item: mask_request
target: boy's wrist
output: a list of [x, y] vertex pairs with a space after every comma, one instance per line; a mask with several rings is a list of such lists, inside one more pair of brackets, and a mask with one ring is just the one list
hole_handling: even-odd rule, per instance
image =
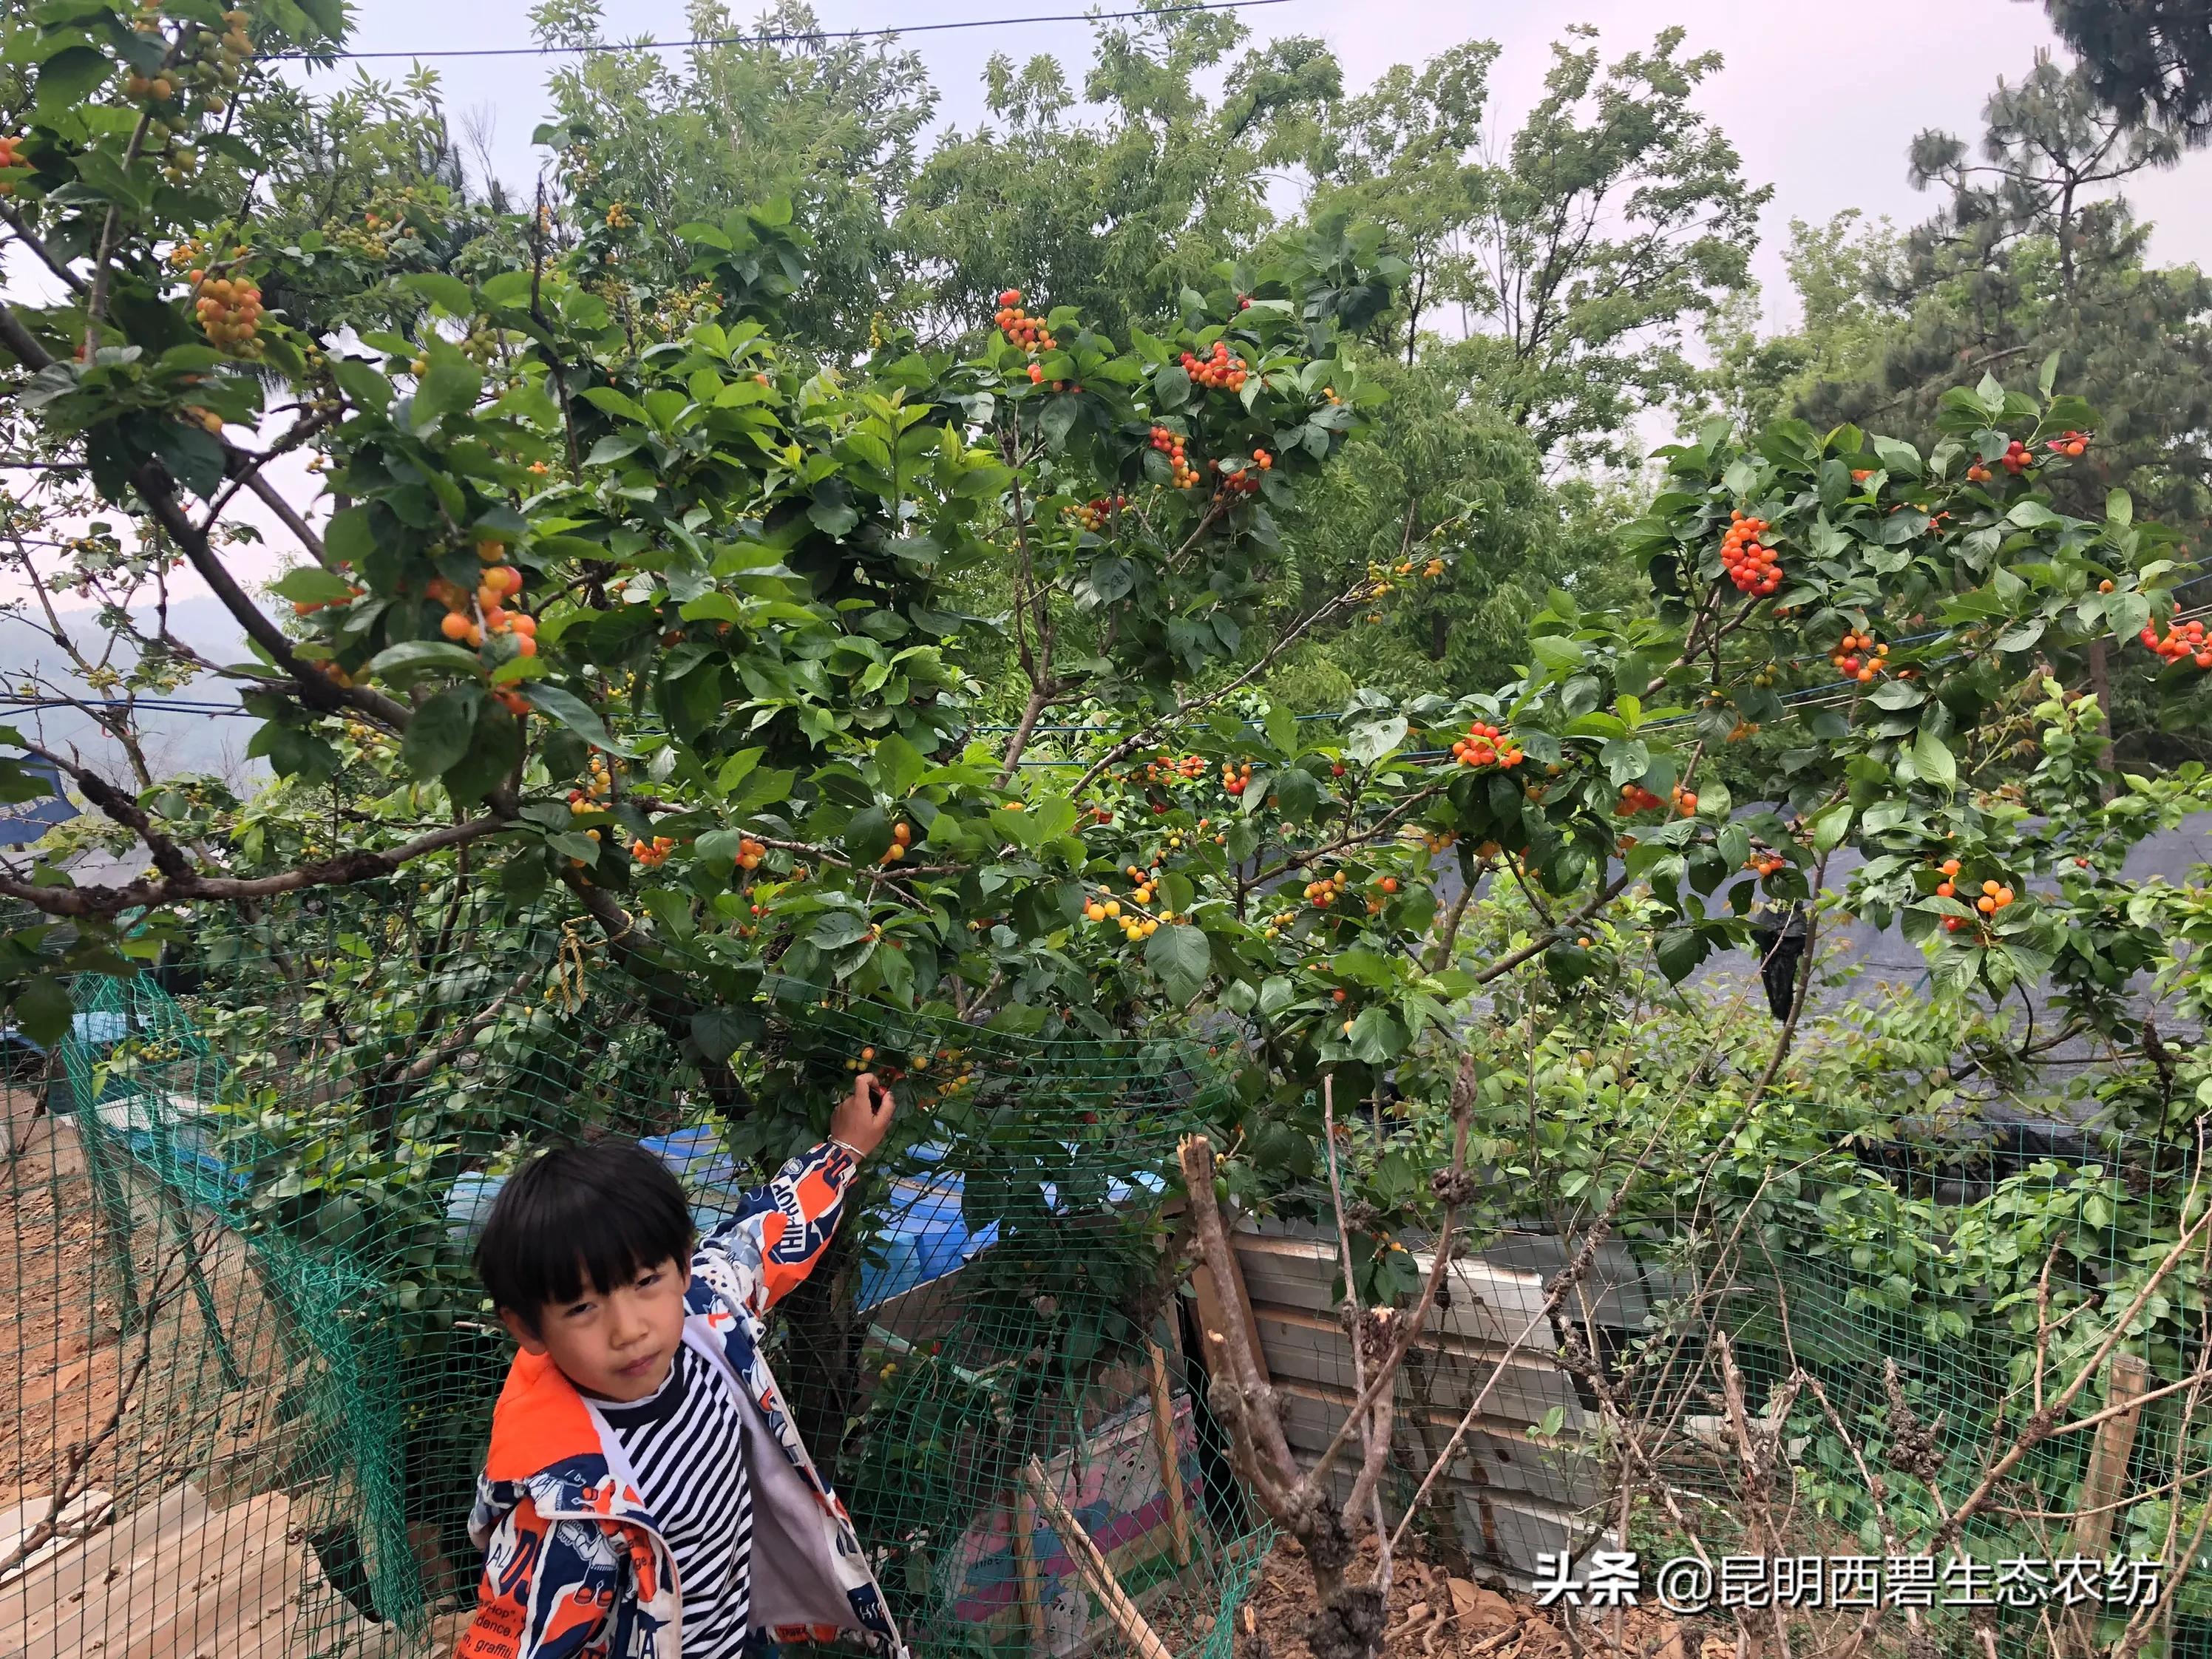
[[836, 1135], [832, 1134], [827, 1139], [827, 1144], [843, 1152], [856, 1164], [865, 1162], [868, 1154]]

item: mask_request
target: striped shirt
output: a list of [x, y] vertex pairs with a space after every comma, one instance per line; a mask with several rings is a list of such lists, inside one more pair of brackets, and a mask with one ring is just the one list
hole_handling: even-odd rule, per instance
[[688, 1345], [680, 1345], [668, 1377], [653, 1396], [626, 1405], [595, 1401], [628, 1457], [641, 1498], [659, 1523], [674, 1559], [682, 1608], [681, 1648], [685, 1659], [737, 1659], [745, 1650], [750, 1610], [752, 1513], [744, 1452], [744, 1420], [730, 1384], [715, 1365]]

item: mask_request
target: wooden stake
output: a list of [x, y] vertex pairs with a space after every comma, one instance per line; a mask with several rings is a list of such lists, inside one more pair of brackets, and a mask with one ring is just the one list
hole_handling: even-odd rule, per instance
[[1103, 1553], [1051, 1486], [1042, 1463], [1033, 1455], [1024, 1474], [1028, 1490], [1066, 1549], [1087, 1589], [1100, 1603], [1102, 1610], [1128, 1642], [1137, 1659], [1176, 1659], [1172, 1652], [1152, 1630], [1113, 1573]]
[[1024, 1490], [1015, 1493], [1013, 1544], [1018, 1570], [1020, 1601], [1033, 1650], [1041, 1655], [1048, 1652], [1048, 1634], [1040, 1589], [1039, 1572], [1035, 1554], [1036, 1509], [1030, 1494]]
[[[2119, 1504], [2126, 1492], [2126, 1474], [2142, 1412], [2139, 1407], [2120, 1412], [2099, 1425], [2085, 1477], [2073, 1534], [2078, 1553], [2101, 1559], [2118, 1520]], [[2110, 1362], [2108, 1404], [2118, 1405], [2138, 1399], [2148, 1389], [2148, 1370], [2142, 1358], [2124, 1352], [2114, 1354]], [[2074, 1609], [2068, 1622], [2083, 1652], [2094, 1648], [2094, 1609], [2085, 1607]]]
[[[2121, 1411], [2099, 1425], [2084, 1484], [2073, 1535], [2080, 1553], [2101, 1557], [2113, 1530], [2118, 1513], [2118, 1505], [2125, 1494], [2127, 1472], [2141, 1414], [2140, 1407]], [[2107, 1405], [2118, 1406], [2137, 1400], [2148, 1389], [2148, 1370], [2142, 1357], [2118, 1352], [2111, 1359]]]
[[1170, 1506], [1176, 1561], [1180, 1566], [1189, 1567], [1193, 1559], [1193, 1546], [1175, 1430], [1173, 1405], [1164, 1352], [1158, 1345], [1146, 1341], [1150, 1366], [1152, 1428], [1163, 1485]]

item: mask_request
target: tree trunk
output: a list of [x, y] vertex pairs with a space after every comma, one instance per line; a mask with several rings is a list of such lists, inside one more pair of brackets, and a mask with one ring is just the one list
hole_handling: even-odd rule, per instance
[[[2087, 647], [2087, 665], [2091, 690], [2100, 706], [2099, 725], [2103, 741], [2099, 752], [2098, 764], [2101, 771], [2110, 772], [2113, 763], [2112, 729], [2111, 714], [2111, 690], [2107, 641], [2101, 636], [2092, 641]], [[2112, 787], [2108, 779], [2103, 786], [2104, 798], [2109, 801], [2112, 798]]]

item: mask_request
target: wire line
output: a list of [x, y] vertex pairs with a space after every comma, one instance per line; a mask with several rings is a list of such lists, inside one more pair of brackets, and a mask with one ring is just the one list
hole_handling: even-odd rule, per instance
[[587, 55], [737, 46], [796, 45], [876, 39], [894, 39], [907, 35], [1039, 24], [1151, 19], [1291, 3], [1291, 0], [1206, 0], [1201, 3], [1100, 12], [1048, 14], [957, 20], [883, 28], [755, 33], [618, 43], [368, 52], [295, 52], [269, 54], [264, 61], [375, 61]]

